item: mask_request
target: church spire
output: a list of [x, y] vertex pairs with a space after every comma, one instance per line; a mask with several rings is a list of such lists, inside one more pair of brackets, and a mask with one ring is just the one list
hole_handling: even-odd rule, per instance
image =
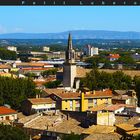
[[68, 44], [66, 52], [66, 62], [69, 63], [75, 63], [75, 52], [72, 46], [72, 38], [70, 33], [69, 32], [68, 40]]
[[69, 32], [68, 43], [68, 50], [72, 50], [72, 38], [70, 33]]

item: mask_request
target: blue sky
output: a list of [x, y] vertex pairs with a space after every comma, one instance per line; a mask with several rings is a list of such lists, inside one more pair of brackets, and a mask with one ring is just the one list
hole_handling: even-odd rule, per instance
[[85, 7], [87, 6], [70, 6], [18, 6], [14, 6], [8, 7], [10, 6], [4, 7], [5, 6], [1, 7], [0, 8], [0, 33], [11, 33], [15, 32], [34, 33], [43, 33], [60, 32], [70, 30], [84, 29], [95, 30], [105, 30], [126, 31], [136, 31], [140, 32], [140, 7], [136, 7], [130, 6], [131, 7], [123, 6], [101, 6], [95, 7], [91, 6]]

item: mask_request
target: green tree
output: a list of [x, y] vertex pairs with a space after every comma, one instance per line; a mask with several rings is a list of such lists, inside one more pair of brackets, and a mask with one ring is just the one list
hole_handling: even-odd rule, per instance
[[42, 57], [44, 61], [48, 60], [48, 55], [47, 57], [46, 55]]
[[87, 73], [85, 79], [84, 77], [83, 82], [84, 86], [88, 87], [90, 90], [93, 90], [98, 88], [98, 81], [99, 79], [98, 78], [100, 74], [98, 70], [97, 69], [93, 69], [91, 72]]
[[44, 84], [45, 87], [48, 88], [54, 88], [58, 87], [61, 83], [61, 81], [57, 80], [55, 81], [51, 81]]
[[17, 79], [6, 77], [0, 77], [0, 103], [1, 105], [6, 104], [8, 104], [13, 108], [18, 110], [19, 108], [20, 110], [21, 102], [27, 98], [34, 97], [35, 97], [36, 91], [34, 82], [30, 79], [29, 78], [25, 79], [23, 79], [17, 78]]
[[50, 75], [55, 75], [57, 73], [57, 69], [50, 69], [45, 71], [44, 71], [40, 74], [44, 77], [48, 77]]
[[133, 136], [132, 140], [140, 140], [140, 134], [137, 134], [139, 135]]
[[13, 127], [9, 125], [4, 125], [0, 124], [0, 139], [3, 140], [29, 140], [29, 136], [28, 136], [23, 132], [24, 131], [19, 128]]
[[140, 77], [136, 77], [135, 75], [134, 79], [135, 89], [138, 100], [138, 106], [140, 106]]
[[37, 75], [34, 73], [29, 72], [24, 75], [30, 78], [35, 77]]
[[120, 57], [117, 61], [118, 63], [125, 64], [131, 64], [129, 65], [134, 64], [135, 64], [135, 62], [133, 58], [129, 55], [124, 55]]
[[112, 88], [117, 89], [123, 89], [121, 90], [126, 89], [130, 89], [132, 85], [132, 78], [129, 76], [125, 74], [121, 71], [117, 71], [113, 73], [114, 87]]
[[85, 62], [92, 64], [93, 69], [94, 68], [97, 68], [99, 63], [104, 63], [109, 61], [104, 57], [100, 56], [95, 56], [97, 57], [90, 57], [85, 60]]
[[112, 69], [112, 66], [110, 62], [105, 62], [104, 66], [101, 68], [106, 69]]
[[104, 72], [100, 72], [96, 69], [93, 69], [93, 70], [86, 74], [86, 76], [82, 81], [83, 85], [87, 87], [91, 90], [95, 90], [107, 88], [114, 89], [130, 89], [132, 85], [132, 80], [130, 76], [126, 75], [121, 71], [114, 72], [113, 74]]
[[16, 60], [17, 59], [17, 55], [16, 52], [7, 50], [4, 48], [0, 48], [0, 57], [1, 59], [10, 60]]

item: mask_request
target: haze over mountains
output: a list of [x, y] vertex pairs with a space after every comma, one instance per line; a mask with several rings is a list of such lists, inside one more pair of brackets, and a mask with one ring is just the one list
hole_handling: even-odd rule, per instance
[[140, 39], [140, 32], [136, 32], [130, 31], [126, 32], [118, 31], [113, 31], [97, 30], [74, 30], [70, 31], [62, 32], [58, 33], [14, 33], [0, 34], [0, 39], [67, 39], [68, 37], [69, 32], [72, 34], [72, 38], [75, 39]]

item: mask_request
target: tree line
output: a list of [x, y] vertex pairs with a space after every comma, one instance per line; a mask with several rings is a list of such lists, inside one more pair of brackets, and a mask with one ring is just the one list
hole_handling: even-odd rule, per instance
[[82, 87], [86, 87], [90, 89], [88, 90], [101, 90], [107, 88], [109, 88], [113, 90], [122, 90], [135, 89], [139, 102], [138, 100], [138, 105], [140, 105], [140, 77], [136, 77], [132, 78], [131, 76], [125, 74], [121, 71], [117, 71], [113, 73], [108, 73], [103, 71], [101, 72], [98, 71], [98, 69], [93, 69], [88, 73], [87, 73], [85, 78], [81, 79], [80, 85], [81, 89]]
[[0, 139], [3, 140], [29, 140], [30, 139], [29, 136], [24, 133], [22, 129], [15, 127], [9, 126], [11, 125], [4, 125], [0, 124]]
[[0, 48], [0, 59], [9, 60], [16, 60], [17, 58], [17, 56], [16, 52], [7, 50], [4, 48]]
[[0, 105], [8, 104], [9, 105], [14, 109], [19, 110], [21, 105], [21, 102], [27, 98], [35, 97], [36, 92], [39, 92], [35, 89], [35, 85], [34, 82], [30, 79], [29, 78], [25, 79], [15, 78], [17, 79], [6, 77], [0, 77]]

